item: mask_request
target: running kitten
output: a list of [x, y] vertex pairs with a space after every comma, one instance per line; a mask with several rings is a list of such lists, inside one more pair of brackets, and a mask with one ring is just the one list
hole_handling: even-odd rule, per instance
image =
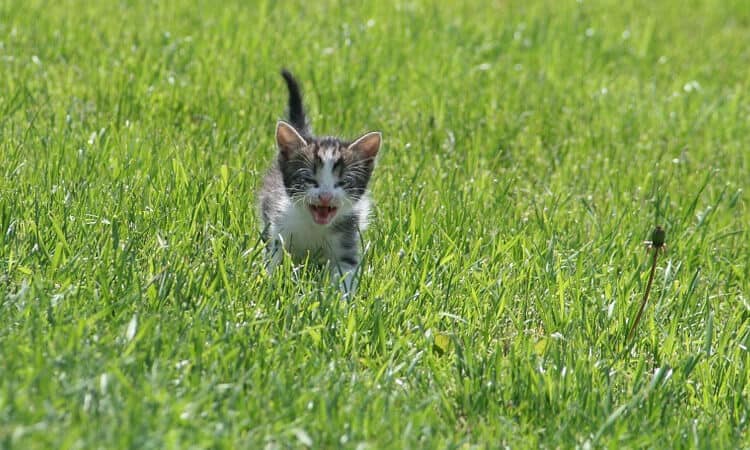
[[280, 263], [285, 249], [297, 263], [308, 261], [329, 265], [333, 279], [342, 281], [345, 293], [352, 293], [356, 286], [355, 274], [360, 262], [360, 232], [365, 229], [370, 208], [367, 187], [381, 143], [381, 133], [370, 132], [350, 143], [334, 137], [314, 137], [308, 126], [298, 83], [288, 71], [282, 70], [289, 93], [289, 122], [279, 121], [276, 128], [277, 160], [265, 177], [260, 195], [261, 218], [264, 226], [263, 237], [267, 244], [269, 274]]

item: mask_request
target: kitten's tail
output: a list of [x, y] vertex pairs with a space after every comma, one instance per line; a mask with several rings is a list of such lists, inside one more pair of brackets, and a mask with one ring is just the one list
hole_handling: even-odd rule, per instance
[[288, 107], [289, 123], [296, 128], [304, 137], [310, 134], [302, 100], [299, 84], [293, 76], [287, 69], [282, 69], [281, 74], [286, 82], [289, 93]]

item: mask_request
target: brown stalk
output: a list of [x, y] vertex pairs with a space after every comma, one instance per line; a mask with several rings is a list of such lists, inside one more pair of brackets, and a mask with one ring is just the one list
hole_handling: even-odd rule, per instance
[[649, 250], [653, 250], [653, 257], [651, 270], [642, 302], [640, 308], [627, 336], [626, 341], [630, 341], [640, 321], [649, 297], [655, 273], [659, 253], [665, 249], [665, 232], [662, 227], [657, 226], [652, 233], [652, 237], [651, 241], [646, 241]]

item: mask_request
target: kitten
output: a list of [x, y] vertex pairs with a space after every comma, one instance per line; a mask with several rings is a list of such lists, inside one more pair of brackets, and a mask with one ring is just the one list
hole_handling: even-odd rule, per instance
[[351, 143], [335, 137], [314, 137], [309, 128], [298, 83], [289, 71], [283, 70], [282, 74], [289, 92], [288, 109], [288, 121], [279, 121], [276, 128], [277, 160], [265, 177], [259, 199], [263, 228], [263, 238], [266, 242], [269, 274], [280, 263], [286, 251], [296, 263], [309, 262], [328, 264], [331, 271], [332, 279], [341, 282], [345, 293], [351, 294], [356, 286], [356, 274], [360, 261], [360, 233], [366, 228], [370, 205], [367, 188], [381, 143], [381, 132], [368, 132]]

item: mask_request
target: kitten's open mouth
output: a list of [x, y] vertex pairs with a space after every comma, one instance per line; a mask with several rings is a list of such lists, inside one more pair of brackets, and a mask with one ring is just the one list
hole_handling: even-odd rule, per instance
[[334, 216], [335, 216], [338, 208], [331, 206], [309, 205], [309, 208], [314, 221], [318, 224], [323, 225], [330, 223]]

